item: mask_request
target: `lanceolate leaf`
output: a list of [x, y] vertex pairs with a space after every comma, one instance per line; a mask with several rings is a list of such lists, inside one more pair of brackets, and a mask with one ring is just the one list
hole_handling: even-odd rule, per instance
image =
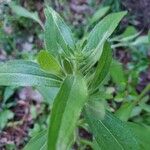
[[98, 61], [101, 55], [105, 41], [108, 39], [115, 29], [123, 17], [125, 16], [126, 12], [120, 12], [118, 13], [113, 13], [109, 15], [108, 15], [98, 23], [90, 33], [87, 40], [87, 43], [83, 50], [90, 54], [89, 56], [88, 54], [86, 61], [87, 61], [87, 65], [85, 66], [83, 70], [87, 71], [88, 70]]
[[106, 113], [105, 118], [101, 120], [102, 119], [98, 116], [99, 115], [95, 116], [95, 113], [92, 111], [87, 107], [86, 106], [85, 115], [86, 119], [92, 132], [98, 144], [100, 149], [103, 150], [136, 150], [134, 149], [138, 150], [139, 148], [139, 146], [134, 136], [134, 135], [126, 123], [123, 122], [110, 113], [108, 112]]
[[[47, 7], [47, 9], [45, 9], [46, 20], [45, 27], [45, 43], [46, 49], [52, 53], [53, 55], [57, 55], [58, 53], [58, 49], [59, 49], [62, 48], [67, 54], [68, 52], [68, 47], [73, 48], [75, 47], [73, 39], [72, 34], [69, 27], [67, 26], [63, 20], [59, 15], [59, 14], [52, 9], [53, 8]], [[60, 48], [59, 47], [60, 45]], [[60, 50], [59, 51], [60, 53]]]
[[20, 60], [16, 60], [18, 61], [9, 61], [5, 63], [0, 63], [0, 85], [7, 86], [41, 86], [52, 87], [56, 87], [60, 85], [61, 84], [61, 80], [57, 76], [49, 74], [46, 73], [41, 70], [37, 64], [32, 62]]
[[43, 130], [45, 131], [40, 131], [42, 132], [38, 133], [33, 137], [31, 139], [28, 143], [23, 150], [35, 150], [33, 149], [38, 150], [47, 150], [47, 142], [46, 144], [47, 138], [47, 130]]
[[48, 50], [51, 54], [55, 56], [56, 55], [59, 53], [60, 53], [60, 51], [58, 47], [57, 34], [55, 23], [54, 23], [52, 15], [49, 13], [48, 9], [46, 9], [45, 12], [46, 19], [45, 26], [45, 30], [44, 34], [45, 36], [44, 41], [45, 39], [45, 44], [46, 50]]
[[22, 17], [29, 18], [39, 23], [43, 29], [43, 25], [39, 17], [37, 12], [30, 12], [26, 9], [20, 6], [13, 4], [15, 3], [10, 3], [10, 5], [9, 5], [14, 13], [15, 13], [19, 16]]
[[74, 75], [76, 76], [68, 76], [65, 80], [61, 87], [59, 92], [54, 101], [53, 107], [52, 109], [50, 123], [48, 137], [48, 150], [68, 150], [70, 147], [72, 143], [73, 137], [73, 133], [76, 126], [76, 123], [80, 115], [82, 108], [84, 105], [86, 101], [87, 97], [87, 90], [86, 85], [84, 79], [80, 76], [78, 75]]
[[39, 63], [41, 68], [48, 72], [53, 74], [60, 75], [61, 73], [61, 68], [59, 64], [55, 58], [48, 52], [44, 50], [43, 50], [41, 51], [40, 51], [37, 58], [38, 62]]
[[93, 16], [91, 20], [91, 24], [93, 24], [93, 23], [98, 21], [109, 11], [110, 7], [108, 6], [101, 8], [98, 10], [96, 12]]
[[96, 69], [94, 77], [92, 81], [93, 88], [95, 88], [99, 86], [102, 81], [103, 81], [107, 74], [108, 73], [112, 58], [112, 51], [109, 43], [106, 42], [104, 45], [104, 47], [101, 53], [100, 59], [99, 60], [98, 65]]
[[84, 49], [84, 50], [88, 51], [94, 49], [98, 47], [100, 48], [102, 44], [103, 43], [104, 43], [113, 32], [121, 20], [126, 14], [128, 12], [120, 12], [118, 13], [113, 13], [108, 15], [96, 25], [89, 35], [88, 39], [87, 40], [87, 44]]

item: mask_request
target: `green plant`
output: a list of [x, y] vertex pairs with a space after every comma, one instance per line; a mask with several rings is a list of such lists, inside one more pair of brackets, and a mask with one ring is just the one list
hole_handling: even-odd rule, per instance
[[[48, 87], [50, 92], [53, 91], [53, 86], [59, 90], [54, 100], [52, 106], [52, 110], [50, 114], [49, 128], [41, 132], [31, 139], [24, 149], [29, 150], [37, 149], [44, 150], [66, 150], [71, 149], [72, 144], [77, 140], [76, 134], [74, 132], [78, 126], [83, 126], [93, 133], [93, 141], [88, 141], [80, 140], [84, 143], [88, 144], [91, 148], [99, 150], [111, 149], [122, 150], [122, 149], [129, 150], [140, 149], [139, 136], [135, 136], [131, 126], [127, 123], [120, 120], [107, 110], [100, 99], [101, 95], [100, 89], [103, 84], [105, 78], [108, 74], [112, 59], [112, 53], [110, 44], [107, 40], [111, 35], [123, 17], [125, 16], [126, 12], [112, 13], [103, 18], [93, 29], [83, 42], [76, 42], [73, 38], [71, 31], [60, 16], [51, 8], [47, 7], [45, 10], [46, 20], [44, 31], [45, 39], [45, 50], [39, 52], [37, 59], [33, 62], [21, 60], [8, 61], [0, 64], [0, 85], [7, 86], [32, 86], [43, 89]], [[31, 18], [31, 16], [25, 11], [24, 16]]]

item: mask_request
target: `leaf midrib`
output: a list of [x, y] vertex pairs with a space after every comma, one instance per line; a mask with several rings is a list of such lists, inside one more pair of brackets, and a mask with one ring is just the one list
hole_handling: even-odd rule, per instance
[[119, 142], [115, 136], [113, 134], [105, 125], [100, 119], [99, 121], [102, 125], [110, 134], [118, 144], [121, 148], [123, 150], [125, 150], [121, 144], [120, 142], [119, 144]]
[[[61, 35], [62, 38], [66, 45], [68, 45], [63, 36], [60, 29], [59, 30], [59, 26], [58, 26], [56, 21], [53, 15], [52, 14], [53, 21], [55, 22], [55, 26], [56, 25], [58, 30]], [[50, 10], [48, 8], [49, 13], [51, 14]], [[56, 19], [57, 17], [57, 15], [55, 13], [54, 15], [56, 15]], [[52, 11], [52, 13], [53, 13], [53, 12]]]

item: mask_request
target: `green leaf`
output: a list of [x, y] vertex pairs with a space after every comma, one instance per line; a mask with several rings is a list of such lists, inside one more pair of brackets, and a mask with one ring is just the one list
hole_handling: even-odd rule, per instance
[[2, 130], [6, 125], [9, 119], [12, 119], [14, 117], [14, 113], [8, 109], [3, 109], [5, 110], [0, 111], [0, 130]]
[[92, 145], [93, 150], [101, 150], [95, 139], [94, 140], [92, 144], [93, 146]]
[[113, 60], [110, 68], [110, 74], [114, 83], [118, 84], [116, 85], [119, 86], [121, 89], [125, 88], [126, 81], [124, 73], [122, 64], [116, 60]]
[[[87, 40], [87, 43], [83, 50], [85, 52], [89, 55], [87, 55], [87, 60], [85, 68], [82, 68], [86, 71], [88, 70], [93, 66], [94, 66], [99, 59], [101, 55], [103, 48], [104, 44], [109, 37], [113, 32], [121, 20], [126, 14], [126, 12], [120, 12], [118, 13], [113, 13], [108, 15], [98, 23], [90, 33]], [[89, 53], [91, 54], [88, 54]]]
[[109, 68], [111, 63], [112, 57], [112, 53], [111, 49], [110, 44], [106, 42], [102, 51], [101, 54], [98, 64], [97, 68], [96, 69], [94, 77], [92, 81], [92, 84], [94, 88], [98, 87], [100, 84], [104, 79], [109, 71]]
[[9, 87], [11, 86], [7, 87], [6, 86], [3, 97], [4, 101], [3, 99], [3, 104], [5, 104], [9, 98], [13, 95], [16, 89], [16, 87], [11, 87], [13, 86]]
[[133, 46], [138, 46], [142, 44], [149, 44], [149, 39], [148, 35], [146, 35], [138, 37], [135, 41], [130, 44]]
[[128, 12], [119, 12], [117, 13], [113, 13], [108, 15], [98, 23], [90, 33], [88, 38], [87, 40], [87, 44], [84, 49], [84, 50], [89, 51], [96, 48], [100, 48], [102, 44], [106, 41], [113, 32], [121, 20], [127, 13]]
[[103, 119], [105, 115], [105, 106], [103, 101], [101, 100], [97, 100], [93, 98], [93, 100], [91, 97], [90, 102], [89, 100], [87, 104], [89, 109], [94, 115], [94, 116], [98, 116], [96, 117]]
[[138, 144], [134, 136], [134, 133], [130, 129], [127, 124], [123, 122], [110, 113], [108, 112], [106, 113], [105, 118], [101, 120], [101, 119], [97, 114], [95, 117], [95, 113], [88, 108], [90, 107], [86, 107], [85, 112], [85, 117], [89, 125], [90, 129], [94, 136], [98, 144], [100, 149], [103, 150], [138, 150], [139, 148]]
[[45, 11], [46, 20], [45, 24], [44, 41], [46, 50], [48, 50], [51, 54], [55, 56], [60, 53], [63, 51], [59, 49], [58, 45], [57, 41], [58, 42], [57, 38], [58, 38], [56, 27], [52, 16], [49, 12], [47, 8]]
[[105, 14], [109, 11], [110, 7], [109, 6], [105, 6], [107, 7], [99, 8], [100, 9], [96, 11], [96, 12], [93, 16], [91, 20], [91, 24], [92, 24], [98, 21], [104, 16], [105, 16]]
[[115, 113], [116, 116], [123, 121], [127, 121], [128, 120], [135, 105], [135, 103], [133, 102], [125, 102], [127, 103], [123, 103], [121, 106]]
[[46, 72], [43, 72], [37, 64], [29, 61], [18, 60], [14, 61], [9, 61], [5, 63], [0, 63], [0, 85], [7, 86], [41, 86], [52, 87], [56, 87], [60, 85], [61, 84], [61, 80], [57, 76], [45, 73]]
[[39, 17], [37, 12], [30, 12], [26, 9], [22, 7], [15, 4], [16, 3], [11, 2], [10, 5], [9, 5], [13, 12], [17, 15], [21, 17], [29, 18], [39, 23], [43, 29], [43, 25]]
[[61, 68], [58, 62], [57, 61], [51, 54], [44, 50], [43, 50], [39, 52], [37, 59], [39, 64], [42, 69], [50, 73], [58, 75], [61, 74]]
[[67, 47], [74, 49], [75, 46], [71, 31], [70, 30], [70, 29], [65, 23], [61, 17], [60, 17], [58, 13], [53, 10], [52, 8], [48, 7], [45, 10], [46, 19], [45, 28], [45, 42], [46, 50], [48, 50], [51, 54], [56, 55], [62, 52], [62, 50], [68, 54], [69, 48]]
[[73, 76], [68, 76], [65, 80], [61, 87], [59, 92], [54, 101], [53, 107], [52, 109], [50, 123], [48, 137], [48, 149], [55, 150], [68, 150], [70, 147], [72, 143], [73, 137], [73, 133], [75, 129], [77, 121], [80, 115], [82, 108], [84, 105], [86, 101], [87, 97], [87, 88], [84, 80], [81, 76], [77, 75]]
[[120, 35], [124, 38], [135, 35], [136, 33], [137, 35], [137, 31], [136, 28], [132, 26], [128, 26], [125, 31]]
[[[150, 112], [150, 105], [145, 102], [144, 103], [142, 99], [140, 103], [139, 104], [139, 106], [145, 111]], [[148, 97], [144, 97], [147, 98], [148, 98], [149, 101], [149, 95]], [[143, 98], [143, 99], [144, 99], [145, 98]]]
[[136, 137], [140, 145], [140, 150], [149, 150], [150, 149], [150, 145], [149, 141], [150, 137], [150, 126], [148, 126], [143, 124], [129, 123], [130, 128], [134, 131]]
[[73, 72], [73, 67], [71, 63], [69, 63], [71, 62], [66, 59], [63, 59], [63, 68], [67, 74], [72, 74]]
[[34, 150], [32, 149], [39, 150], [47, 150], [47, 142], [46, 144], [47, 138], [47, 130], [43, 130], [45, 131], [42, 131], [38, 133], [33, 137], [31, 139], [27, 144], [23, 150]]

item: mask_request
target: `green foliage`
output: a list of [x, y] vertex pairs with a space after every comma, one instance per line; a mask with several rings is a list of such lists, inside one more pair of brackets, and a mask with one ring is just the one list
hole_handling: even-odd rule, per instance
[[11, 4], [9, 5], [13, 12], [17, 15], [21, 17], [29, 18], [39, 23], [43, 29], [43, 24], [40, 19], [37, 12], [30, 12], [26, 9], [20, 6], [15, 4], [16, 3], [11, 2], [13, 3], [9, 3]]
[[2, 110], [4, 111], [0, 111], [0, 131], [5, 127], [9, 119], [12, 119], [14, 116], [13, 112], [7, 109]]
[[136, 27], [130, 26], [128, 26], [125, 31], [121, 34], [109, 40], [112, 42], [118, 42], [114, 44], [113, 44], [112, 48], [124, 47], [128, 47], [132, 48], [136, 46], [138, 46], [144, 44], [142, 45], [147, 45], [149, 44], [148, 35], [140, 36], [138, 36], [142, 33], [140, 32], [136, 32], [138, 31], [134, 28]]
[[113, 32], [117, 26], [118, 24], [121, 20], [127, 13], [128, 12], [121, 12], [117, 13], [113, 13], [108, 15], [97, 24], [94, 28], [89, 35], [87, 40], [87, 44], [84, 49], [84, 50], [88, 51], [97, 48], [95, 49], [100, 49], [101, 45], [106, 41]]
[[[29, 142], [25, 147], [24, 150], [30, 150], [34, 149], [41, 150], [70, 150], [74, 142], [82, 145], [83, 150], [87, 145], [96, 150], [109, 150], [113, 149], [120, 150], [131, 150], [143, 148], [148, 149], [147, 141], [148, 133], [145, 137], [139, 130], [140, 127], [134, 127], [126, 122], [132, 117], [135, 106], [140, 107], [140, 110], [149, 111], [149, 109], [146, 104], [145, 96], [149, 89], [149, 85], [139, 96], [133, 87], [128, 85], [128, 81], [122, 66], [115, 58], [112, 62], [112, 48], [123, 46], [134, 47], [142, 43], [149, 44], [148, 36], [140, 37], [138, 32], [132, 27], [127, 28], [123, 34], [110, 39], [110, 37], [122, 19], [126, 14], [126, 12], [119, 12], [106, 15], [110, 7], [101, 8], [92, 16], [90, 27], [97, 23], [90, 33], [85, 35], [81, 41], [76, 42], [72, 35], [70, 29], [63, 20], [58, 13], [48, 6], [45, 9], [46, 22], [44, 27], [36, 13], [32, 13], [21, 7], [13, 4], [11, 8], [17, 15], [35, 20], [43, 26], [44, 34], [45, 50], [40, 51], [34, 62], [32, 61], [17, 60], [0, 63], [0, 85], [5, 86], [11, 86], [15, 88], [17, 86], [33, 86], [40, 91], [43, 96], [45, 101], [50, 105], [50, 119], [48, 119], [48, 125], [47, 129], [33, 136]], [[80, 126], [93, 134], [93, 141], [88, 141], [81, 139], [75, 131], [78, 126]], [[1, 127], [2, 128], [5, 126], [6, 122], [13, 117], [8, 113], [1, 116], [5, 118]], [[5, 92], [5, 102], [13, 94], [13, 90], [7, 89]], [[115, 102], [111, 100], [119, 95], [123, 96], [121, 106], [120, 106], [117, 100]], [[102, 86], [108, 84], [109, 81], [115, 87], [108, 87]], [[33, 106], [32, 108], [33, 116], [37, 115]], [[117, 109], [114, 116], [111, 112]], [[105, 77], [109, 74], [111, 79]], [[104, 101], [109, 98], [110, 103], [106, 101]], [[149, 132], [146, 128], [142, 130]], [[143, 140], [139, 136], [144, 136]], [[127, 77], [129, 78], [130, 74]]]
[[37, 64], [33, 62], [20, 60], [15, 60], [17, 61], [9, 61], [6, 63], [1, 63], [0, 66], [0, 85], [6, 86], [10, 85], [11, 86], [49, 86], [58, 87], [61, 82], [61, 80], [57, 77], [54, 75], [48, 74], [42, 71]]
[[37, 59], [39, 64], [42, 69], [50, 73], [55, 74], [59, 74], [57, 75], [61, 74], [61, 68], [59, 64], [55, 58], [50, 54], [46, 51], [43, 50], [39, 52]]
[[53, 149], [57, 150], [62, 149], [60, 150], [65, 150], [69, 149], [73, 141], [73, 132], [76, 126], [76, 124], [82, 109], [87, 99], [87, 89], [86, 84], [84, 80], [81, 76], [77, 75], [75, 76], [70, 76], [66, 78], [61, 87], [54, 101], [54, 102], [51, 115], [49, 130], [48, 139], [48, 149]]
[[124, 38], [135, 35], [136, 33], [137, 35], [137, 30], [132, 26], [128, 26], [125, 31], [124, 31], [122, 35]]
[[134, 131], [135, 134], [140, 145], [140, 149], [143, 150], [141, 149], [145, 150], [149, 150], [150, 148], [149, 142], [150, 134], [150, 127], [146, 125], [143, 124], [129, 123], [130, 128]]
[[149, 44], [148, 36], [147, 35], [145, 36], [141, 36], [136, 39], [133, 43], [130, 44], [134, 46], [136, 45], [147, 44]]
[[99, 149], [105, 150], [106, 149], [110, 150], [113, 149], [119, 150], [123, 149], [127, 150], [131, 149], [132, 150], [136, 149], [138, 150], [139, 148], [138, 144], [134, 136], [134, 135], [126, 123], [123, 122], [118, 119], [111, 114], [107, 112], [104, 119], [102, 119], [97, 115], [95, 115], [94, 111], [90, 111], [92, 110], [87, 106], [85, 112], [85, 116], [91, 130], [99, 146]]
[[46, 150], [47, 148], [46, 139], [47, 141], [47, 130], [43, 130], [45, 131], [42, 131], [38, 133], [33, 137], [32, 138], [28, 143], [23, 150], [31, 150], [36, 149], [39, 150], [37, 149], [42, 150]]
[[101, 55], [96, 69], [95, 72], [92, 82], [92, 89], [93, 89], [97, 88], [104, 79], [106, 76], [108, 72], [108, 69], [110, 66], [112, 58], [112, 53], [110, 45], [107, 43], [105, 43], [104, 46], [104, 50], [103, 50]]
[[90, 24], [92, 24], [98, 21], [103, 17], [104, 17], [107, 12], [109, 11], [110, 7], [108, 6], [104, 7], [103, 7], [97, 10], [95, 14], [93, 16], [90, 22], [92, 23]]
[[[92, 67], [99, 59], [103, 49], [103, 45], [106, 41], [111, 35], [121, 20], [126, 14], [128, 12], [120, 12], [118, 13], [114, 13], [110, 14], [105, 17], [100, 21], [97, 24], [89, 34], [87, 38], [87, 43], [84, 48], [83, 51], [87, 51], [86, 52], [90, 51], [90, 54], [88, 58], [87, 59], [87, 67], [88, 69]], [[92, 49], [92, 53], [91, 51]]]
[[130, 117], [132, 111], [135, 105], [134, 102], [125, 102], [127, 103], [123, 103], [119, 109], [115, 112], [116, 116], [123, 121], [127, 121]]
[[114, 83], [116, 83], [117, 86], [119, 86], [119, 88], [123, 89], [124, 88], [126, 84], [126, 80], [125, 75], [124, 73], [122, 64], [117, 61], [118, 60], [113, 60], [110, 68], [110, 74]]
[[68, 52], [69, 48], [75, 49], [73, 48], [75, 47], [73, 38], [69, 28], [58, 14], [52, 8], [48, 7], [45, 10], [46, 21], [45, 26], [45, 44], [46, 50], [48, 50], [51, 54], [55, 56], [59, 53], [59, 54], [63, 52], [62, 51], [66, 54], [70, 53]]
[[10, 86], [11, 87], [6, 87], [4, 92], [3, 99], [4, 97], [3, 104], [5, 104], [10, 97], [14, 94], [16, 87], [12, 87]]

